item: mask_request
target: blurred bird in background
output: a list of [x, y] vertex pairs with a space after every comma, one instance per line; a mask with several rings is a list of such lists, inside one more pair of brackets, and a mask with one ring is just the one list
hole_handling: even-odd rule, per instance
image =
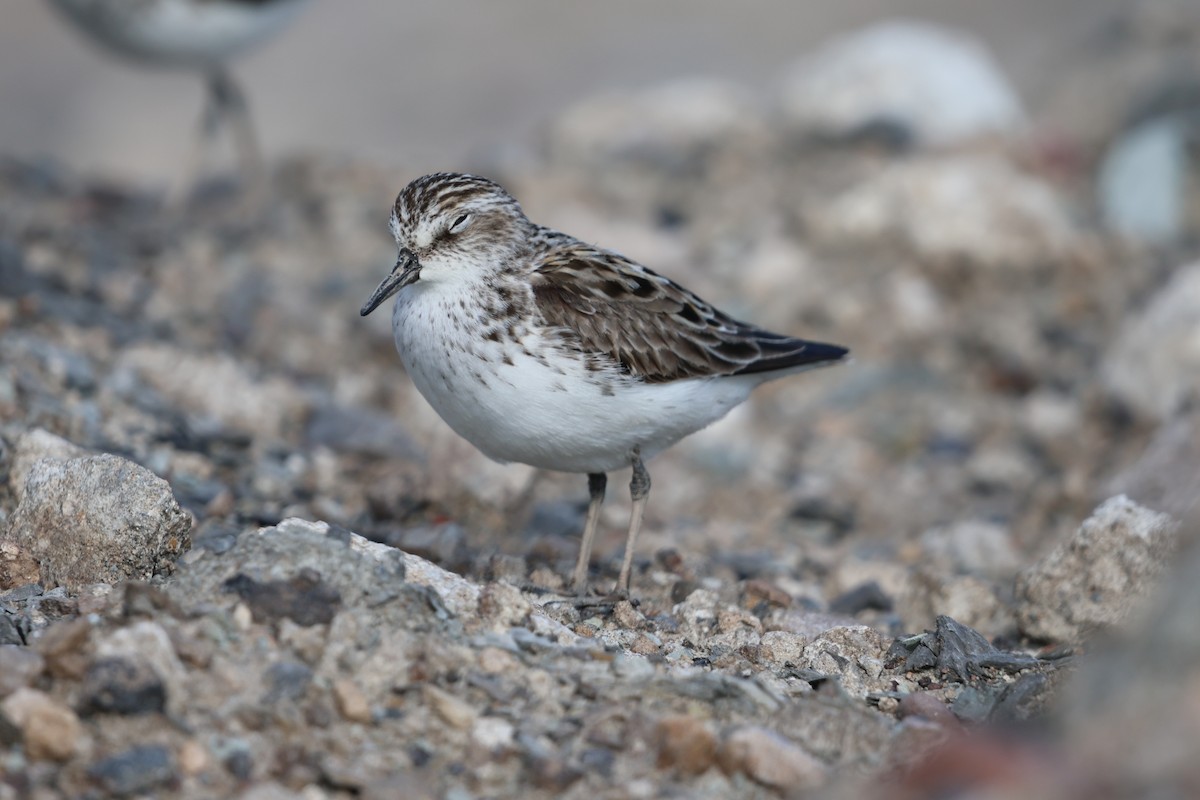
[[90, 38], [118, 54], [152, 66], [201, 71], [205, 77], [207, 94], [198, 136], [174, 199], [185, 200], [193, 189], [220, 128], [228, 124], [237, 154], [238, 170], [251, 206], [259, 206], [267, 189], [261, 151], [244, 94], [228, 69], [229, 60], [277, 32], [293, 19], [308, 0], [51, 0], [53, 7]]

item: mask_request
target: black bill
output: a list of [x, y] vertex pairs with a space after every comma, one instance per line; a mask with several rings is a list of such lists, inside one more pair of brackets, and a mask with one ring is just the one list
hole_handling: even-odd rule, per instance
[[401, 289], [417, 281], [420, 273], [420, 264], [412, 251], [406, 248], [401, 249], [396, 263], [390, 274], [383, 280], [364, 304], [360, 310], [360, 316], [367, 316], [386, 300], [394, 295]]

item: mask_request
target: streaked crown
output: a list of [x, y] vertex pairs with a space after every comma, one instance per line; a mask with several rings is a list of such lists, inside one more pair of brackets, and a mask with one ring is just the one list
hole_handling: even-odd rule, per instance
[[509, 255], [523, 243], [528, 229], [532, 226], [513, 197], [495, 182], [479, 176], [457, 173], [434, 173], [414, 180], [401, 191], [396, 200], [390, 221], [392, 232], [399, 246], [413, 251], [424, 262], [438, 256], [461, 258], [490, 254], [493, 259]]

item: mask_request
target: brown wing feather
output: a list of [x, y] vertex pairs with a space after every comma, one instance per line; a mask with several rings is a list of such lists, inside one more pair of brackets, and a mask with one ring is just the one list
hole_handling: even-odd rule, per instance
[[687, 378], [764, 372], [835, 361], [846, 355], [846, 349], [779, 335], [733, 319], [682, 287], [644, 267], [616, 254], [573, 242], [550, 249], [531, 276], [536, 307], [547, 324], [565, 330], [583, 352], [611, 360], [623, 371], [649, 382], [666, 382]]

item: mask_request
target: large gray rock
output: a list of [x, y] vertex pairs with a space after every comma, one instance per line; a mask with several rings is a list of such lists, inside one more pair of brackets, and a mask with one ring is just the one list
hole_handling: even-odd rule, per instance
[[1017, 577], [1016, 588], [1018, 625], [1024, 634], [1034, 639], [1056, 641], [1077, 641], [1095, 631], [1120, 624], [1136, 609], [1138, 602], [1150, 592], [1177, 547], [1179, 526], [1169, 516], [1141, 507], [1124, 496], [1117, 496], [1102, 503], [1072, 537], [1061, 543], [1043, 559]]
[[15, 543], [39, 563], [43, 583], [64, 586], [73, 591], [88, 583], [115, 583], [130, 579], [143, 579], [172, 570], [174, 561], [190, 547], [191, 516], [178, 505], [167, 482], [139, 465], [113, 455], [102, 454], [64, 460], [40, 459], [26, 469], [21, 502], [11, 518], [4, 538]]
[[1190, 400], [1200, 399], [1200, 308], [1200, 262], [1176, 270], [1170, 281], [1151, 298], [1142, 311], [1127, 322], [1119, 333], [1104, 362], [1102, 376], [1108, 390], [1139, 413], [1154, 419], [1167, 419]]
[[928, 24], [893, 20], [836, 39], [792, 67], [781, 89], [780, 106], [791, 123], [804, 131], [827, 136], [847, 135], [879, 123], [901, 126], [918, 141], [934, 145], [947, 145], [987, 134], [1010, 133], [1023, 127], [1025, 119], [1019, 98], [983, 45], [963, 32]]

